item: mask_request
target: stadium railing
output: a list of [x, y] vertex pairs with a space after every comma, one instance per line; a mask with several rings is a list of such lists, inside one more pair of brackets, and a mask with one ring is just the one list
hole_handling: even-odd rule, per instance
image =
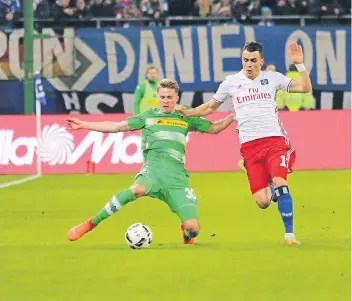
[[[236, 19], [227, 17], [205, 17], [183, 16], [171, 16], [158, 20], [154, 20], [146, 17], [138, 18], [130, 18], [126, 19], [122, 18], [111, 18], [106, 17], [100, 18], [94, 18], [78, 20], [62, 20], [68, 26], [78, 26], [83, 25], [96, 28], [109, 27], [118, 22], [121, 23], [138, 23], [143, 22], [145, 26], [153, 23], [161, 23], [167, 27], [175, 25], [194, 25], [224, 23], [240, 23]], [[289, 15], [285, 16], [272, 16], [271, 19], [278, 24], [295, 25], [303, 26], [310, 25], [320, 25], [323, 23], [324, 25], [351, 24], [351, 15], [333, 16], [323, 16], [319, 17], [311, 15]], [[48, 18], [46, 19], [33, 19], [37, 24], [43, 26], [58, 26], [58, 23], [52, 18]], [[246, 25], [249, 24], [255, 25], [263, 18], [260, 16], [248, 16], [245, 22]], [[23, 24], [23, 19], [20, 19], [18, 25]]]

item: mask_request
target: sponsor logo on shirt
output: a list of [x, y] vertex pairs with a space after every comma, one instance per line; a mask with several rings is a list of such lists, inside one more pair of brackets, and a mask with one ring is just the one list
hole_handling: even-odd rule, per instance
[[240, 96], [236, 97], [238, 103], [242, 103], [251, 101], [260, 100], [270, 100], [272, 97], [271, 93], [265, 92], [260, 91], [258, 88], [250, 88], [249, 90], [248, 88], [249, 95]]
[[268, 85], [269, 84], [268, 79], [262, 79], [264, 80], [260, 80], [262, 86], [263, 85]]
[[186, 128], [188, 127], [188, 123], [184, 121], [180, 120], [161, 119], [157, 119], [156, 121], [156, 125], [165, 126], [173, 126], [182, 128]]

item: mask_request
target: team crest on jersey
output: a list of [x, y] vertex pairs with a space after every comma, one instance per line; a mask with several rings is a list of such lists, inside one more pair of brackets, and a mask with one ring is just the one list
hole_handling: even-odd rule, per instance
[[161, 119], [157, 119], [156, 121], [156, 125], [163, 126], [173, 126], [182, 128], [186, 128], [188, 127], [188, 123], [185, 121], [179, 120]]
[[264, 80], [260, 80], [262, 86], [263, 85], [268, 85], [269, 84], [268, 79], [262, 79]]

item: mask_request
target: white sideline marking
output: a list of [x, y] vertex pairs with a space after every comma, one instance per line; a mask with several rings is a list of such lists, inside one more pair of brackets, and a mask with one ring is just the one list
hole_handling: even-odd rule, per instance
[[41, 177], [41, 175], [30, 175], [32, 176], [25, 177], [25, 178], [13, 181], [1, 184], [0, 185], [0, 189], [2, 189], [17, 185], [32, 181]]

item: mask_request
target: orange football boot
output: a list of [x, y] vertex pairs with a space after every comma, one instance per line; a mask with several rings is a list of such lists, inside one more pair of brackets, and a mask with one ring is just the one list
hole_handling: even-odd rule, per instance
[[93, 230], [93, 229], [97, 226], [92, 223], [92, 218], [89, 218], [88, 220], [70, 229], [68, 233], [68, 239], [71, 241], [75, 241], [79, 239], [87, 233]]
[[292, 234], [286, 234], [285, 237], [285, 244], [288, 245], [298, 245], [302, 244], [300, 242], [296, 240], [295, 236]]
[[285, 244], [288, 245], [301, 245], [301, 243], [295, 239], [285, 239]]

